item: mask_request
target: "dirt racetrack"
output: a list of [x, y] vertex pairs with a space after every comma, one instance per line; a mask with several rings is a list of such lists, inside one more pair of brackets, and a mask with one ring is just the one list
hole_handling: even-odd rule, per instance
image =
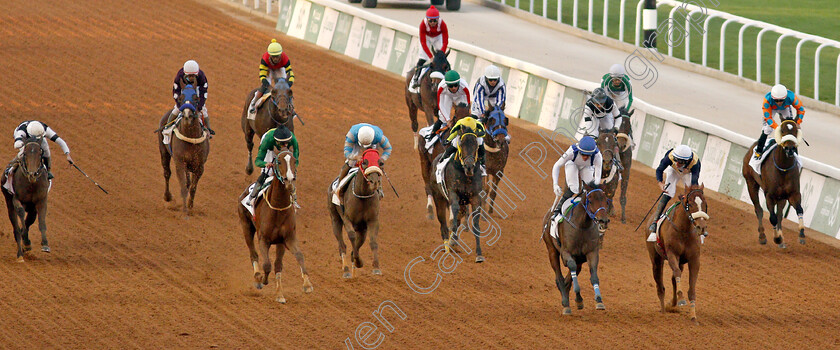
[[[405, 266], [418, 255], [426, 258], [412, 270], [413, 279], [424, 286], [433, 283], [435, 263], [428, 257], [439, 243], [436, 223], [426, 220], [417, 156], [413, 150], [400, 78], [273, 32], [273, 23], [248, 17], [212, 2], [130, 1], [83, 0], [48, 2], [7, 0], [0, 14], [0, 128], [5, 137], [2, 159], [13, 158], [11, 131], [21, 120], [42, 119], [66, 139], [78, 164], [112, 193], [106, 197], [56, 154], [48, 223], [52, 254], [30, 251], [24, 264], [16, 264], [9, 222], [1, 219], [0, 267], [0, 348], [340, 348], [362, 322], [373, 322], [385, 336], [380, 348], [757, 348], [840, 348], [840, 298], [840, 260], [837, 249], [811, 239], [802, 247], [787, 229], [788, 250], [758, 245], [753, 214], [718, 196], [709, 195], [711, 222], [697, 289], [699, 326], [692, 326], [685, 311], [660, 315], [642, 232], [632, 232], [656, 195], [655, 183], [645, 171], [633, 171], [628, 224], [612, 221], [602, 253], [600, 278], [607, 311], [595, 311], [587, 272], [581, 278], [587, 308], [561, 318], [560, 300], [542, 242], [537, 242], [542, 218], [553, 199], [549, 180], [542, 179], [516, 155], [539, 136], [516, 123], [507, 176], [526, 196], [506, 220], [496, 216], [502, 238], [485, 248], [486, 264], [474, 264], [469, 256], [452, 274], [442, 274], [439, 286], [429, 294], [415, 294], [404, 281]], [[285, 306], [273, 302], [271, 288], [256, 292], [235, 209], [237, 195], [257, 176], [245, 176], [245, 148], [238, 121], [246, 95], [256, 85], [258, 59], [271, 38], [276, 36], [290, 56], [296, 75], [296, 104], [307, 125], [297, 128], [302, 150], [298, 186], [300, 204], [298, 231], [315, 291], [305, 296], [295, 260], [286, 256]], [[341, 280], [337, 249], [326, 214], [325, 187], [339, 171], [343, 136], [351, 124], [366, 120], [382, 126], [395, 148], [387, 169], [402, 197], [397, 199], [389, 189], [383, 203], [380, 249], [385, 276], [373, 277], [368, 265], [354, 281]], [[162, 113], [172, 106], [170, 87], [174, 73], [189, 57], [198, 60], [210, 83], [208, 106], [216, 132], [206, 172], [199, 185], [194, 218], [184, 219], [176, 204], [164, 204], [162, 175], [154, 130]], [[407, 315], [403, 321], [388, 310], [382, 314], [395, 328], [389, 333], [372, 314], [383, 301], [391, 301]], [[366, 244], [362, 256], [369, 264], [372, 256]]]

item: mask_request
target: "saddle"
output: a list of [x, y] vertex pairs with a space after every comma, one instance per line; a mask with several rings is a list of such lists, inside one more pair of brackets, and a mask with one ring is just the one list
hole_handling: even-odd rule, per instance
[[[242, 199], [241, 203], [249, 212], [253, 217], [255, 213], [254, 208], [255, 210], [256, 205], [264, 195], [266, 191], [270, 188], [271, 183], [274, 177], [270, 175], [265, 181], [261, 188], [253, 200], [247, 195]], [[251, 193], [256, 183], [252, 183], [247, 189], [247, 193]]]
[[[560, 240], [559, 239], [558, 225], [564, 221], [564, 220], [580, 202], [581, 198], [579, 197], [575, 197], [569, 200], [570, 204], [564, 208], [561, 209], [561, 214], [556, 214], [552, 215], [550, 222], [551, 222], [550, 231], [550, 235], [556, 239]], [[564, 205], [564, 203], [558, 203], [558, 205]]]
[[339, 197], [335, 193], [335, 189], [342, 189], [347, 186], [354, 177], [359, 171], [360, 167], [352, 167], [349, 171], [347, 176], [343, 179], [339, 179], [337, 176], [332, 183], [329, 190], [332, 195], [332, 200], [331, 198], [332, 203], [336, 205], [341, 205]]
[[420, 136], [427, 140], [425, 144], [425, 147], [429, 154], [433, 154], [434, 147], [437, 142], [442, 142], [444, 136], [449, 131], [449, 125], [443, 125], [434, 135], [432, 132], [433, 126], [427, 126], [419, 130], [418, 133]]
[[664, 256], [666, 256], [664, 245], [660, 235], [662, 224], [673, 211], [677, 207], [681, 204], [681, 201], [677, 201], [666, 209], [655, 222], [656, 228], [655, 226], [656, 240], [656, 248], [658, 252]]
[[[417, 81], [419, 79], [431, 68], [427, 65], [425, 65], [421, 67], [421, 71], [420, 74], [414, 74], [412, 77], [411, 81], [409, 83], [407, 90], [411, 93], [419, 93], [419, 85]], [[417, 86], [416, 88], [413, 86]]]

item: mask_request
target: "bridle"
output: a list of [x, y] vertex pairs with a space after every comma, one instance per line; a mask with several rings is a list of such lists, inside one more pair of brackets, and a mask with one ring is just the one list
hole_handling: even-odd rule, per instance
[[[288, 119], [293, 113], [292, 98], [290, 88], [287, 87], [285, 90], [289, 92], [288, 94], [284, 93], [283, 94], [279, 93], [280, 89], [276, 86], [280, 84], [281, 80], [279, 80], [272, 89], [271, 93], [271, 97], [269, 99], [274, 106], [277, 114], [281, 117], [285, 115], [287, 119], [286, 121], [282, 121], [275, 119], [275, 114], [272, 109], [269, 109], [269, 115], [273, 121], [279, 124], [284, 124]], [[280, 105], [281, 101], [285, 103], [285, 108], [281, 108]], [[275, 91], [279, 92], [275, 95], [274, 93]], [[284, 82], [286, 80], [282, 80]]]
[[[691, 202], [690, 198], [694, 192], [699, 193], [695, 197], [702, 196], [702, 191], [699, 189], [693, 189], [687, 193], [684, 197], [684, 203], [683, 207], [692, 226], [692, 230], [689, 232], [694, 232], [699, 235], [703, 235], [703, 230], [695, 223], [698, 218], [709, 220], [708, 214], [703, 211], [701, 207], [698, 206], [698, 210], [695, 212], [691, 212], [690, 206]], [[679, 231], [670, 216], [666, 216], [667, 219], [672, 226], [676, 231]]]
[[[590, 199], [590, 195], [597, 192], [600, 192], [606, 195], [602, 189], [599, 188], [584, 192], [584, 196], [583, 207], [585, 212], [589, 218], [599, 225], [599, 227], [603, 227], [607, 224], [607, 220], [598, 219], [596, 215], [601, 211], [607, 211], [607, 207], [603, 206], [598, 207], [595, 211], [589, 210], [592, 206]], [[560, 214], [564, 216], [564, 220], [575, 229], [578, 229], [569, 218], [562, 214]], [[606, 198], [607, 206], [608, 206], [611, 201], [609, 198]]]
[[[286, 157], [280, 157], [283, 155], [292, 155], [292, 159], [293, 157], [292, 152], [288, 150], [284, 150], [277, 153], [273, 162], [272, 163], [272, 168], [274, 175], [281, 184], [285, 185], [287, 180], [288, 180], [280, 170], [279, 165], [279, 160]], [[271, 210], [279, 211], [283, 211], [288, 209], [292, 207], [294, 203], [294, 200], [291, 193], [295, 190], [293, 188], [289, 195], [290, 204], [288, 206], [281, 208], [277, 208], [273, 206], [270, 202], [269, 197], [265, 196], [265, 202]], [[291, 166], [291, 164], [288, 165]]]
[[[43, 170], [45, 169], [45, 165], [43, 161], [43, 155], [44, 151], [40, 145], [40, 141], [36, 140], [28, 141], [24, 146], [24, 151], [20, 159], [18, 160], [20, 168], [24, 171], [27, 178], [30, 182], [34, 182], [41, 175]], [[31, 144], [34, 144], [38, 146], [39, 152], [39, 165], [35, 172], [30, 171], [27, 166], [27, 162], [25, 161], [26, 155], [26, 147]]]
[[463, 166], [466, 160], [470, 159], [474, 160], [477, 158], [478, 146], [470, 155], [464, 156], [464, 152], [462, 152], [461, 146], [466, 136], [470, 135], [477, 141], [477, 135], [473, 132], [466, 132], [460, 135], [460, 140], [457, 151], [457, 156], [456, 156], [458, 160], [461, 164]]

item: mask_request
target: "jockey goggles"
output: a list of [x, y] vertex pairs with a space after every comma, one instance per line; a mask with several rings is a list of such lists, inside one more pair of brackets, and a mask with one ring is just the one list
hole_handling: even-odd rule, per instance
[[453, 82], [455, 83], [450, 83], [446, 84], [448, 88], [455, 88], [459, 87], [460, 83], [458, 82]]

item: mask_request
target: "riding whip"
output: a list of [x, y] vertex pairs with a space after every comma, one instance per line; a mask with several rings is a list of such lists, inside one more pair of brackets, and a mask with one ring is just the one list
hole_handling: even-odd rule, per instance
[[301, 117], [296, 113], [295, 115], [295, 119], [296, 118], [301, 122], [302, 126], [305, 126], [305, 123]]
[[399, 195], [396, 190], [386, 172], [385, 173], [383, 169], [383, 174], [384, 174], [386, 178], [389, 183], [389, 184], [392, 188], [392, 189], [397, 197], [398, 199], [399, 197]]
[[668, 188], [671, 184], [667, 184], [657, 199], [654, 204], [649, 210], [643, 218], [637, 227], [634, 231], [635, 233], [641, 225], [645, 222], [645, 220], [650, 213], [653, 209], [658, 203], [660, 198], [664, 195]]
[[72, 163], [70, 164], [74, 167], [86, 177], [91, 181], [106, 194], [109, 194], [108, 191], [107, 191], [95, 181], [91, 178], [81, 169], [74, 163]]

